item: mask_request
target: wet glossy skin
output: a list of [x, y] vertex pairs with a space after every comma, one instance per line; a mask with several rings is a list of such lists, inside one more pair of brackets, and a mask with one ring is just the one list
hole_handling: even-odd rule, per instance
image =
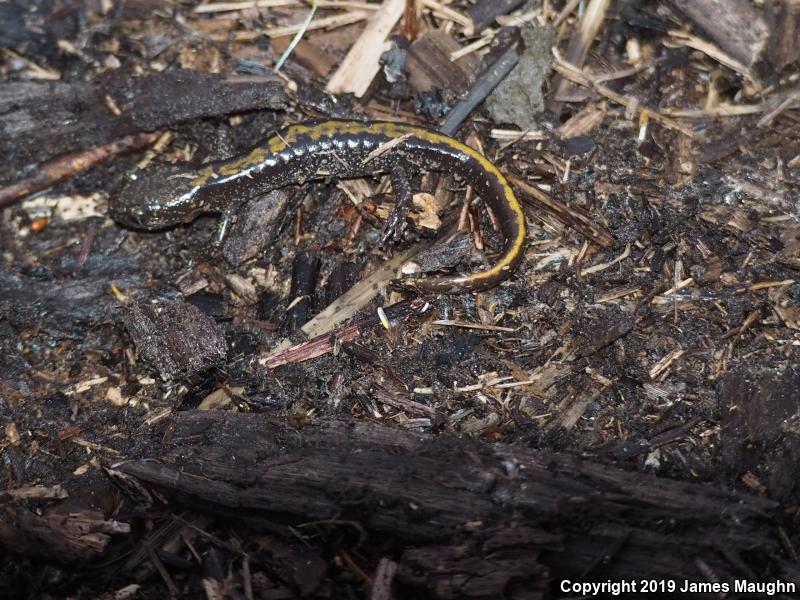
[[405, 277], [399, 283], [423, 290], [445, 292], [488, 289], [508, 278], [523, 256], [525, 236], [525, 222], [521, 207], [510, 185], [497, 168], [481, 154], [459, 141], [423, 128], [395, 123], [329, 120], [315, 123], [291, 125], [247, 153], [194, 171], [175, 167], [148, 172], [132, 180], [112, 202], [110, 216], [123, 225], [140, 229], [155, 230], [190, 222], [203, 213], [223, 212], [253, 197], [281, 187], [323, 177], [342, 178], [368, 176], [388, 171], [397, 165], [456, 174], [470, 184], [489, 207], [500, 227], [504, 248], [495, 263], [486, 269], [469, 274], [448, 276], [422, 274]]

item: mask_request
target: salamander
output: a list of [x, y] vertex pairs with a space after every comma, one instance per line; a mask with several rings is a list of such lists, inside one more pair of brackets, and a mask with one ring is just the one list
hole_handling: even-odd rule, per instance
[[523, 257], [526, 230], [523, 211], [509, 183], [497, 167], [480, 153], [458, 140], [421, 127], [390, 122], [366, 121], [328, 120], [290, 125], [244, 154], [192, 170], [175, 166], [134, 177], [111, 202], [111, 216], [123, 226], [154, 231], [190, 222], [203, 213], [225, 213], [252, 197], [292, 184], [301, 184], [310, 179], [360, 177], [388, 172], [397, 167], [415, 166], [423, 169], [456, 174], [471, 186], [488, 206], [500, 230], [503, 246], [495, 262], [486, 268], [466, 275], [414, 274], [399, 279], [400, 286], [435, 292], [451, 292], [488, 289], [508, 278]]

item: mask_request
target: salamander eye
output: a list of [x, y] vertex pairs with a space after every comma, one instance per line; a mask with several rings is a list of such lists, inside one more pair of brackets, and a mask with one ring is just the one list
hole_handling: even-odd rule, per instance
[[133, 206], [126, 204], [118, 198], [112, 200], [109, 207], [109, 211], [111, 218], [121, 225], [134, 228], [141, 228], [146, 221], [146, 217], [143, 210], [139, 207]]

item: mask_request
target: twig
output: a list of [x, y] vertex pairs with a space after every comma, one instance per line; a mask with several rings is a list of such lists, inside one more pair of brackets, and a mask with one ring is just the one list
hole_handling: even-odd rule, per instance
[[391, 392], [380, 387], [376, 389], [372, 390], [375, 400], [386, 405], [392, 406], [403, 411], [427, 416], [434, 419], [438, 416], [436, 409], [410, 399], [403, 394]]
[[[333, 350], [337, 342], [350, 341], [365, 333], [382, 327], [381, 321], [376, 314], [371, 314], [367, 317], [335, 331], [317, 336], [309, 340], [286, 349], [281, 349], [262, 355], [257, 362], [270, 369], [286, 364], [306, 361], [323, 355]], [[409, 302], [402, 302], [389, 307], [385, 311], [390, 319], [397, 320], [426, 310], [427, 304], [424, 300], [416, 299]]]
[[785, 279], [787, 280], [775, 281], [766, 281], [755, 283], [749, 286], [749, 291], [756, 291], [764, 289], [775, 287], [780, 287], [793, 285], [796, 281], [793, 279]]
[[[582, 209], [565, 205], [559, 202], [543, 191], [515, 177], [510, 177], [511, 183], [521, 190], [536, 202], [536, 206], [542, 207], [549, 213], [565, 225], [574, 229], [605, 249], [613, 246], [614, 239], [611, 233]], [[526, 196], [522, 196], [523, 201], [527, 200]]]
[[660, 359], [650, 370], [649, 375], [651, 379], [655, 379], [665, 372], [672, 364], [686, 352], [679, 346]]
[[652, 298], [651, 303], [654, 304], [664, 304], [673, 303], [676, 299], [675, 294], [682, 289], [694, 283], [694, 279], [691, 277], [687, 277], [677, 283], [671, 288], [663, 292], [663, 293]]
[[564, 7], [561, 11], [556, 17], [553, 22], [553, 27], [556, 27], [573, 12], [581, 0], [570, 0]]
[[789, 92], [775, 107], [764, 114], [757, 123], [757, 127], [765, 127], [770, 125], [777, 116], [795, 104], [800, 105], [800, 87]]
[[[463, 386], [454, 386], [451, 391], [455, 393], [463, 393], [479, 391], [491, 388], [504, 389], [525, 386], [534, 384], [535, 380], [516, 381], [510, 382], [509, 379], [513, 379], [513, 376], [503, 376], [486, 380], [479, 383]], [[426, 395], [434, 395], [436, 391], [432, 387], [418, 387], [413, 390], [415, 394]]]
[[496, 34], [492, 29], [489, 35], [484, 35], [473, 42], [450, 53], [450, 60], [454, 62], [490, 44], [494, 38]]
[[547, 140], [550, 136], [541, 130], [529, 130], [525, 131], [506, 129], [491, 129], [488, 136], [492, 139], [506, 143], [506, 146], [525, 141], [536, 141]]
[[580, 275], [583, 276], [601, 271], [621, 262], [629, 257], [631, 253], [631, 245], [627, 244], [623, 253], [614, 259], [608, 262], [595, 265], [586, 269], [581, 270]]
[[51, 186], [60, 181], [124, 154], [137, 151], [159, 139], [159, 133], [142, 133], [128, 136], [119, 140], [87, 150], [62, 156], [42, 164], [31, 176], [0, 189], [0, 207], [8, 205], [21, 198]]
[[743, 76], [750, 83], [757, 89], [761, 90], [761, 85], [755, 80], [750, 69], [745, 65], [723, 51], [717, 46], [709, 42], [698, 37], [682, 31], [676, 31], [674, 30], [667, 33], [676, 40], [676, 44], [686, 46], [702, 52], [714, 60], [724, 65]]
[[[580, 67], [584, 62], [592, 43], [595, 38], [604, 19], [610, 0], [590, 0], [580, 24], [578, 33], [573, 36], [566, 53], [567, 61]], [[569, 86], [565, 80], [556, 78], [554, 85], [555, 92], [553, 93], [549, 108], [555, 113], [560, 113], [562, 103], [557, 99], [564, 95]]]
[[471, 37], [474, 33], [474, 25], [472, 19], [435, 0], [421, 0], [421, 4], [436, 14], [447, 19], [459, 24], [463, 29], [464, 36]]
[[726, 102], [722, 102], [711, 108], [695, 109], [689, 109], [665, 107], [661, 109], [661, 113], [667, 117], [688, 118], [729, 117], [755, 114], [763, 112], [767, 109], [766, 103], [752, 104], [731, 104]]
[[[264, 30], [246, 31], [236, 32], [232, 34], [225, 33], [221, 34], [215, 34], [210, 36], [211, 41], [224, 42], [228, 41], [241, 42], [251, 41], [258, 38], [263, 35], [271, 38], [288, 36], [296, 33], [302, 29], [304, 23], [298, 23], [285, 26], [276, 27]], [[348, 25], [367, 19], [370, 14], [365, 11], [351, 11], [339, 15], [335, 15], [316, 20], [307, 26], [306, 31], [321, 29], [331, 29]]]
[[489, 325], [478, 323], [472, 323], [458, 320], [440, 319], [432, 322], [432, 324], [442, 326], [450, 326], [471, 329], [500, 332], [513, 332], [517, 329], [494, 325]]
[[464, 120], [512, 70], [518, 62], [517, 49], [513, 44], [502, 54], [498, 60], [481, 74], [470, 89], [466, 96], [461, 99], [450, 111], [439, 129], [443, 134], [452, 136], [457, 132]]
[[310, 337], [317, 336], [327, 332], [337, 325], [354, 316], [372, 300], [396, 275], [397, 270], [433, 241], [418, 243], [403, 252], [399, 252], [373, 272], [356, 283], [346, 292], [335, 300], [303, 326], [301, 330]]
[[[307, 3], [301, 0], [245, 0], [234, 2], [212, 2], [201, 4], [194, 8], [193, 12], [197, 14], [211, 14], [215, 13], [241, 11], [254, 8], [297, 7], [307, 6]], [[317, 0], [318, 8], [325, 9], [377, 10], [379, 6], [367, 2], [363, 2], [342, 0]]]
[[604, 85], [596, 83], [594, 79], [575, 66], [563, 60], [556, 49], [552, 49], [555, 59], [552, 67], [567, 79], [582, 86], [590, 88], [615, 103], [625, 107], [627, 111], [637, 114], [647, 111], [649, 118], [668, 128], [679, 131], [690, 138], [694, 138], [694, 132], [655, 110], [642, 105], [638, 99], [618, 93]]

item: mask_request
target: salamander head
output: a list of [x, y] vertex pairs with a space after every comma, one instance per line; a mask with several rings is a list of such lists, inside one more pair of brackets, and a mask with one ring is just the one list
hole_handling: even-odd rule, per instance
[[134, 175], [110, 203], [110, 214], [113, 219], [124, 226], [137, 229], [156, 230], [190, 222], [205, 211], [197, 193], [200, 188], [195, 182], [197, 175], [177, 167], [166, 167]]

